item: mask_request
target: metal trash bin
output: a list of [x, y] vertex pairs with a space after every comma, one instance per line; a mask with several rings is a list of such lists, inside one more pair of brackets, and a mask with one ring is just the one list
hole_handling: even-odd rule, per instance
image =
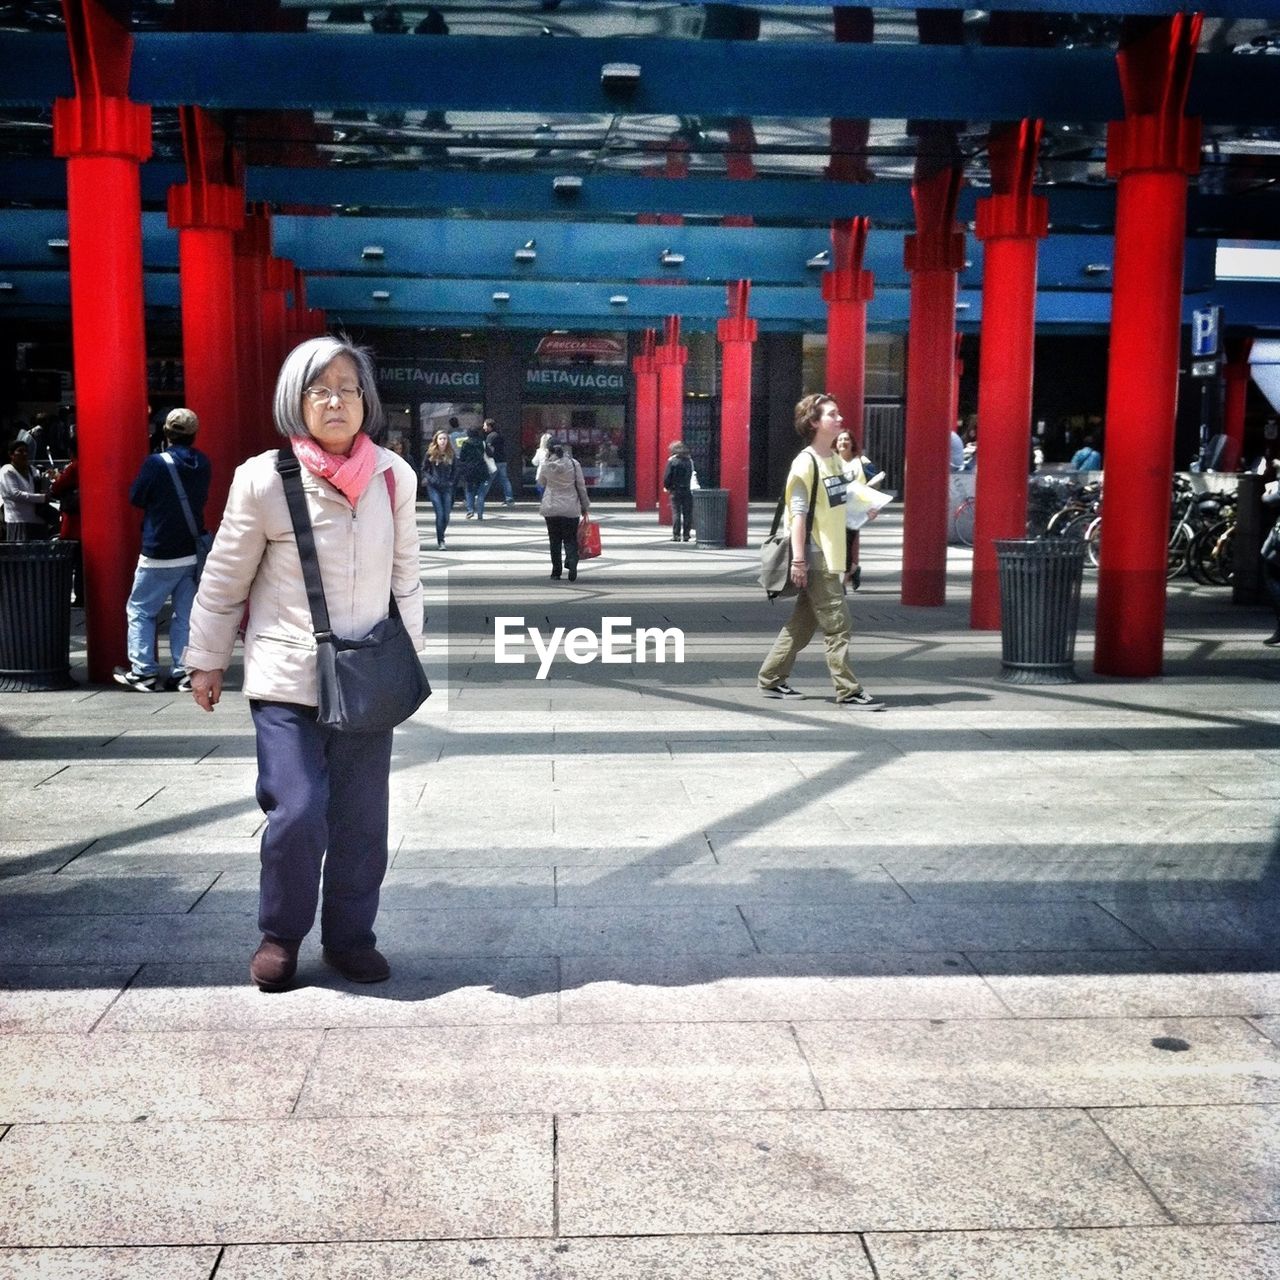
[[76, 687], [70, 675], [70, 636], [73, 571], [78, 544], [72, 541], [35, 541], [23, 543], [0, 543], [0, 692], [61, 690]]
[[1085, 550], [1084, 541], [1072, 539], [996, 540], [1001, 607], [1002, 663], [1001, 680], [1019, 684], [1059, 684], [1075, 682], [1074, 655]]
[[709, 487], [691, 490], [692, 506], [692, 520], [695, 532], [697, 546], [713, 549], [725, 548], [729, 490]]

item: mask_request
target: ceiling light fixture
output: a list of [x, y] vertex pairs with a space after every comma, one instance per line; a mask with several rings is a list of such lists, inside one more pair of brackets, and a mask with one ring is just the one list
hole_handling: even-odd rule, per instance
[[382, 260], [385, 256], [385, 251], [382, 246], [370, 244], [363, 247], [361, 251], [361, 258], [367, 260]]
[[1110, 265], [1105, 263], [1087, 263], [1082, 268], [1082, 273], [1088, 276], [1095, 276], [1108, 274], [1111, 270]]
[[829, 250], [823, 249], [807, 259], [805, 264], [807, 269], [824, 270], [830, 266]]
[[510, 302], [511, 294], [506, 291], [494, 291], [492, 294], [492, 301], [497, 304], [504, 304]]
[[62, 252], [69, 250], [69, 240], [65, 238], [56, 237], [47, 239], [47, 246], [51, 251]]
[[624, 294], [616, 294], [609, 297], [609, 301], [610, 305], [617, 306], [624, 306], [628, 304], [629, 300], [628, 296]]
[[661, 265], [667, 267], [678, 267], [683, 265], [685, 261], [685, 254], [666, 248], [661, 251], [659, 260]]
[[381, 289], [371, 291], [371, 297], [374, 301], [381, 302], [386, 302], [390, 300], [391, 296], [389, 291]]
[[514, 260], [518, 263], [524, 263], [526, 264], [535, 262], [537, 257], [536, 244], [534, 239], [529, 239], [524, 245], [516, 250], [514, 254]]
[[580, 193], [583, 185], [582, 177], [575, 175], [563, 175], [553, 178], [553, 192], [560, 196], [575, 196]]
[[641, 64], [626, 62], [611, 62], [603, 65], [601, 72], [601, 85], [604, 92], [617, 96], [629, 96], [634, 93], [639, 84], [641, 76]]

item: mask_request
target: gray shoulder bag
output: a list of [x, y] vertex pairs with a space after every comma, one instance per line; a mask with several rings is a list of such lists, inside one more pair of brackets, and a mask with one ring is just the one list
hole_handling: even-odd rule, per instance
[[[769, 534], [760, 546], [760, 566], [758, 581], [771, 601], [799, 594], [791, 579], [792, 546], [789, 531], [785, 528], [779, 533], [786, 496], [787, 486], [784, 482], [783, 494], [778, 501]], [[806, 544], [811, 536], [819, 475], [817, 460], [811, 455], [813, 473], [808, 510], [806, 514]]]
[[[367, 733], [388, 731], [409, 718], [430, 695], [431, 689], [392, 592], [386, 617], [365, 636], [354, 640], [337, 636], [331, 631], [313, 532], [300, 477], [300, 466], [288, 443], [279, 449], [276, 466], [282, 481], [299, 552], [317, 647], [318, 724], [344, 732]], [[394, 493], [392, 476], [386, 475], [389, 498]]]

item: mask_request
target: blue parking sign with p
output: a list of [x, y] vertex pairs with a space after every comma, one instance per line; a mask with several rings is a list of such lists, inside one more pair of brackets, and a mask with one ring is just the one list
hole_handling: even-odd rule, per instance
[[1192, 357], [1199, 358], [1216, 356], [1219, 351], [1221, 316], [1222, 307], [1216, 305], [1192, 311], [1191, 337]]

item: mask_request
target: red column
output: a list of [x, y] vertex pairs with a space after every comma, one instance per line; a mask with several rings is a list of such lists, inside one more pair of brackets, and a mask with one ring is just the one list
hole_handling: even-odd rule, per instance
[[863, 437], [867, 305], [874, 295], [873, 274], [862, 267], [870, 221], [864, 217], [834, 221], [832, 225], [833, 269], [822, 276], [822, 296], [827, 305], [827, 338], [826, 391], [836, 399], [847, 426], [861, 447]]
[[1152, 677], [1161, 672], [1165, 618], [1166, 566], [1179, 354], [1187, 179], [1199, 165], [1200, 124], [1183, 114], [1201, 23], [1200, 16], [1180, 14], [1156, 23], [1132, 24], [1134, 38], [1122, 43], [1118, 60], [1127, 118], [1108, 127], [1108, 173], [1118, 179], [1111, 329], [1105, 435], [1105, 497], [1102, 517], [1094, 668], [1100, 675]]
[[1253, 338], [1229, 336], [1226, 345], [1226, 360], [1223, 367], [1224, 385], [1223, 430], [1227, 442], [1218, 465], [1218, 470], [1232, 472], [1238, 468], [1243, 451], [1245, 412], [1250, 373], [1249, 366], [1249, 355], [1253, 342]]
[[658, 375], [655, 355], [656, 331], [646, 328], [642, 333], [640, 354], [634, 357], [632, 364], [635, 377], [635, 495], [637, 512], [654, 511], [657, 506], [658, 476], [657, 472], [658, 438]]
[[268, 447], [271, 438], [270, 396], [274, 387], [275, 370], [267, 383], [262, 342], [262, 296], [270, 247], [270, 214], [266, 204], [255, 203], [248, 205], [244, 226], [234, 237], [236, 288], [236, 346], [239, 381], [240, 450], [243, 457]]
[[[830, 122], [830, 161], [825, 174], [834, 181], [854, 183], [869, 183], [874, 177], [867, 165], [867, 155], [870, 125], [869, 120], [832, 118]], [[834, 38], [836, 43], [871, 43], [874, 39], [874, 14], [870, 6], [842, 6], [833, 8]]]
[[179, 231], [179, 248], [185, 401], [200, 419], [199, 448], [211, 458], [212, 480], [204, 515], [209, 528], [217, 528], [235, 466], [241, 461], [236, 357], [235, 280], [233, 235], [244, 223], [243, 188], [225, 180], [225, 137], [214, 121], [201, 108], [180, 108], [188, 182], [169, 188], [168, 223]]
[[147, 390], [139, 165], [151, 155], [151, 108], [127, 99], [132, 39], [97, 0], [70, 0], [64, 5], [76, 97], [54, 101], [54, 154], [67, 159], [71, 307], [86, 588], [86, 624], [89, 676], [95, 682], [110, 682], [113, 667], [127, 662], [125, 609], [139, 549], [139, 516], [126, 496], [147, 448]]
[[672, 517], [669, 497], [661, 487], [661, 468], [665, 467], [670, 444], [681, 439], [683, 431], [684, 368], [688, 360], [688, 348], [680, 344], [680, 318], [671, 314], [664, 321], [664, 343], [656, 347], [655, 355], [658, 371], [658, 447], [656, 460], [658, 468], [658, 510], [660, 523], [671, 525]]
[[964, 235], [953, 220], [962, 174], [959, 168], [949, 165], [928, 173], [919, 161], [912, 189], [917, 231], [904, 242], [905, 266], [911, 274], [907, 380], [902, 604], [940, 607], [945, 601], [946, 544], [949, 486], [949, 436], [953, 427], [955, 315], [958, 271], [963, 267]]
[[970, 625], [974, 629], [999, 630], [1001, 623], [995, 540], [1025, 537], [1030, 445], [1038, 243], [1048, 231], [1048, 201], [1031, 193], [1043, 122], [1024, 120], [1020, 125], [992, 129], [989, 151], [994, 194], [977, 202], [976, 234], [984, 244], [983, 297], [980, 349], [978, 416], [980, 432], [980, 462], [976, 475], [976, 501]]
[[725, 546], [745, 547], [747, 543], [748, 491], [749, 482], [752, 352], [759, 325], [747, 316], [750, 282], [743, 279], [728, 286], [728, 317], [717, 322], [717, 335], [722, 347], [720, 453], [720, 485], [729, 491]]
[[266, 271], [262, 296], [262, 342], [264, 379], [269, 408], [273, 394], [276, 378], [289, 349], [287, 329], [290, 294], [293, 288], [295, 267], [291, 260], [269, 257], [266, 262]]

